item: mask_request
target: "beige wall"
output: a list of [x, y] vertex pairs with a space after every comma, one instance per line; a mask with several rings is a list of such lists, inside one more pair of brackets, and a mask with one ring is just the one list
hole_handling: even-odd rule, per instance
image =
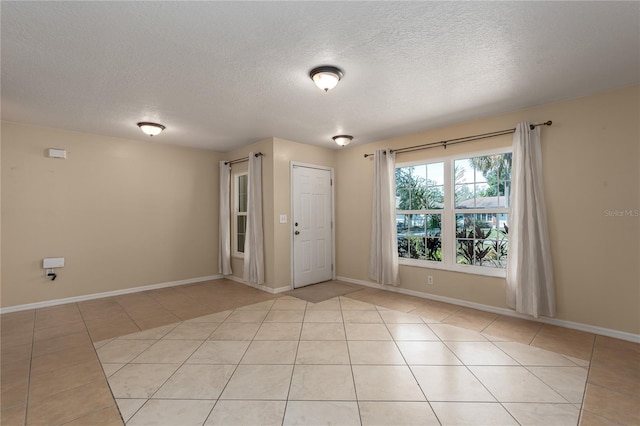
[[[182, 148], [67, 131], [2, 122], [2, 307], [45, 301], [213, 275], [217, 274], [218, 154], [210, 151]], [[58, 270], [58, 278], [53, 282], [45, 278], [41, 260], [46, 257], [65, 257], [65, 267]], [[68, 160], [46, 158], [45, 150], [52, 147], [68, 150]]]
[[[274, 289], [291, 286], [292, 281], [291, 272], [291, 255], [290, 162], [298, 162], [333, 167], [335, 160], [335, 151], [323, 148], [275, 138], [270, 138], [232, 152], [225, 154], [225, 160], [229, 160], [246, 157], [249, 152], [263, 152], [263, 215], [265, 254], [265, 286]], [[233, 276], [242, 278], [243, 261], [239, 258], [232, 258]], [[232, 172], [246, 171], [246, 163], [239, 163], [232, 166]], [[286, 224], [279, 224], [279, 216], [286, 213], [288, 219]]]
[[[397, 148], [510, 128], [520, 121], [540, 122], [553, 119], [553, 126], [542, 128], [544, 180], [556, 283], [557, 317], [566, 320], [633, 333], [640, 334], [640, 237], [640, 218], [628, 216], [618, 217], [606, 216], [605, 210], [640, 210], [639, 146], [640, 88], [635, 86], [602, 94], [550, 104], [436, 130], [342, 150], [337, 154], [336, 191], [337, 270], [339, 276], [367, 281], [367, 263], [371, 218], [370, 209], [372, 193], [372, 161], [362, 156], [380, 147]], [[504, 279], [493, 278], [422, 268], [401, 266], [401, 287], [422, 292], [498, 307], [505, 308]], [[397, 155], [397, 162], [510, 146], [512, 137], [506, 136], [449, 147], [446, 151], [435, 149]], [[426, 287], [426, 275], [434, 276], [434, 285]]]

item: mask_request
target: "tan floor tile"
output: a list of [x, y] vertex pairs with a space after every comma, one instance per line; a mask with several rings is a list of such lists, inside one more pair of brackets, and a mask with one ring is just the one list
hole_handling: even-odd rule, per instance
[[587, 377], [587, 370], [580, 367], [529, 367], [528, 370], [561, 395], [568, 401], [575, 404], [581, 404], [583, 399]]
[[352, 323], [348, 323], [343, 325], [345, 326], [347, 340], [393, 340], [387, 328], [384, 324], [370, 324]]
[[511, 415], [498, 403], [457, 402], [431, 402], [433, 409], [443, 425], [499, 425], [503, 426], [512, 425], [518, 425]]
[[624, 394], [596, 385], [589, 383], [587, 386], [583, 409], [597, 415], [624, 425], [635, 425], [640, 424], [640, 398], [636, 395], [635, 397]]
[[37, 309], [36, 312], [35, 328], [36, 330], [69, 324], [83, 321], [83, 319], [76, 303], [72, 303], [46, 308]]
[[224, 323], [261, 323], [265, 318], [268, 312], [269, 311], [245, 310], [236, 310], [227, 317]]
[[23, 331], [9, 332], [3, 333], [0, 339], [2, 343], [2, 348], [7, 348], [17, 346], [31, 345], [33, 341], [33, 331], [32, 330], [28, 331]]
[[426, 300], [425, 303], [411, 312], [413, 314], [421, 316], [426, 322], [440, 322], [449, 316], [461, 309], [462, 307], [446, 303], [436, 301]]
[[239, 365], [222, 394], [220, 399], [250, 399], [273, 400], [286, 400], [293, 371], [293, 365]]
[[407, 366], [378, 366], [356, 365], [352, 367], [358, 400], [381, 401], [425, 401], [425, 398], [416, 380]]
[[305, 311], [301, 310], [271, 310], [265, 318], [264, 322], [284, 322], [291, 323], [302, 322], [304, 318]]
[[4, 381], [24, 380], [29, 378], [31, 362], [31, 360], [27, 359], [17, 361], [4, 363], [0, 367], [0, 378]]
[[267, 311], [271, 310], [275, 302], [274, 300], [266, 300], [268, 301], [257, 302], [259, 303], [254, 303], [244, 306], [239, 307], [237, 310], [242, 311], [248, 310], [261, 311]]
[[165, 363], [169, 364], [176, 363], [181, 363], [191, 356], [195, 351], [203, 342], [200, 340], [159, 340], [132, 360], [131, 363]]
[[299, 340], [303, 323], [263, 323], [254, 338], [254, 340]]
[[291, 400], [355, 400], [356, 398], [353, 379], [350, 366], [346, 365], [296, 365], [294, 369], [288, 398]]
[[366, 310], [377, 311], [374, 305], [370, 303], [359, 300], [355, 300], [351, 298], [347, 296], [343, 296], [338, 299], [340, 299], [341, 309], [344, 311]]
[[224, 310], [226, 311], [221, 311], [188, 320], [185, 322], [206, 322], [221, 323], [233, 312], [230, 310]]
[[153, 316], [135, 319], [134, 320], [135, 324], [139, 327], [140, 330], [145, 330], [175, 323], [182, 321], [178, 317], [172, 314], [168, 311], [164, 311], [157, 314]]
[[385, 324], [424, 324], [421, 318], [417, 315], [400, 312], [389, 310], [382, 310], [379, 312]]
[[421, 340], [438, 341], [439, 339], [437, 335], [426, 325], [424, 323], [420, 324], [408, 324], [405, 323], [401, 324], [386, 324], [394, 340], [398, 341], [415, 340]]
[[333, 401], [291, 401], [287, 403], [287, 407], [283, 423], [284, 426], [310, 424], [308, 425], [321, 424], [349, 426], [358, 426], [361, 424], [358, 410], [358, 406], [356, 402]]
[[241, 364], [293, 364], [295, 360], [298, 343], [298, 341], [260, 341], [254, 340], [250, 345], [242, 359]]
[[102, 363], [102, 368], [105, 375], [108, 378], [119, 370], [127, 364], [119, 363]]
[[0, 412], [0, 423], [4, 426], [24, 426], [26, 417], [26, 405], [21, 406], [3, 407]]
[[189, 364], [185, 364], [178, 369], [162, 386], [153, 396], [154, 399], [217, 399], [226, 385], [235, 370], [235, 365]]
[[[495, 402], [495, 398], [491, 395], [478, 379], [464, 366], [412, 366], [411, 369], [429, 402], [438, 401]], [[442, 385], [446, 382], [446, 386]]]
[[303, 340], [345, 340], [345, 330], [343, 324], [333, 323], [305, 323], [304, 322], [300, 339]]
[[406, 365], [405, 361], [402, 355], [393, 341], [349, 341], [348, 344], [350, 360], [353, 365], [363, 364], [374, 365]]
[[508, 340], [526, 344], [530, 344], [542, 326], [542, 324], [532, 321], [505, 316], [499, 316], [495, 321], [482, 331], [484, 335], [500, 337]]
[[187, 425], [195, 424], [200, 425], [204, 422], [214, 405], [216, 401], [198, 400], [149, 400], [127, 423], [128, 426], [144, 425]]
[[442, 321], [445, 323], [476, 331], [481, 331], [486, 328], [498, 318], [498, 315], [493, 313], [485, 312], [469, 308], [462, 308]]
[[141, 330], [132, 320], [127, 318], [128, 319], [119, 319], [105, 323], [105, 320], [98, 320], [86, 321], [87, 327], [92, 341], [96, 342], [137, 332]]
[[442, 342], [423, 341], [399, 341], [397, 344], [406, 361], [410, 365], [461, 365], [460, 361], [450, 349]]
[[106, 300], [100, 299], [96, 301], [82, 302], [78, 303], [78, 307], [84, 320], [96, 320], [101, 319], [108, 320], [128, 318], [128, 316], [122, 307], [113, 299], [108, 299]]
[[471, 366], [469, 368], [473, 373], [492, 394], [501, 402], [566, 403], [567, 401], [547, 385], [526, 369], [524, 367], [510, 366]]
[[392, 425], [415, 426], [421, 426], [440, 425], [428, 402], [359, 402], [360, 413], [363, 426], [385, 426]]
[[23, 332], [33, 329], [35, 321], [35, 309], [15, 312], [2, 314], [0, 316], [0, 328], [3, 334], [5, 332], [17, 332], [15, 331]]
[[132, 333], [117, 337], [118, 340], [160, 340], [167, 334], [181, 323], [174, 323], [172, 324], [166, 325]]
[[383, 322], [382, 318], [377, 310], [342, 310], [343, 321], [346, 323], [378, 323], [382, 324]]
[[180, 366], [180, 364], [128, 364], [120, 369], [108, 379], [111, 390], [115, 398], [150, 398], [165, 382]]
[[208, 307], [204, 306], [198, 306], [192, 304], [192, 305], [181, 307], [167, 308], [172, 314], [184, 321], [195, 318], [208, 315], [214, 312], [214, 310]]
[[188, 363], [201, 364], [238, 364], [244, 355], [250, 343], [249, 341], [217, 340], [212, 341], [210, 340], [203, 343], [191, 356], [186, 362]]
[[346, 341], [303, 341], [299, 342], [296, 358], [296, 364], [350, 364], [350, 359]]
[[488, 341], [483, 335], [478, 332], [447, 324], [429, 324], [429, 326], [434, 333], [443, 341]]
[[260, 323], [228, 323], [224, 322], [210, 336], [209, 340], [252, 340], [260, 327]]
[[589, 382], [600, 386], [631, 395], [640, 395], [640, 369], [635, 368], [628, 366], [618, 367], [608, 365], [602, 362], [594, 362], [589, 369]]
[[131, 361], [155, 343], [156, 343], [156, 340], [137, 340], [115, 339], [96, 350], [99, 360], [103, 363], [127, 363]]
[[163, 337], [161, 338], [164, 340], [206, 340], [218, 327], [221, 323], [201, 322], [185, 322], [179, 324]]
[[306, 309], [307, 311], [324, 310], [341, 310], [340, 300], [338, 296], [321, 302], [315, 303], [308, 303]]
[[7, 380], [2, 376], [2, 383], [0, 395], [0, 400], [2, 403], [2, 409], [4, 409], [16, 406], [24, 406], [27, 402], [27, 395], [29, 382], [28, 378], [15, 378], [11, 380]]
[[246, 401], [220, 400], [216, 404], [205, 425], [208, 426], [256, 425], [271, 426], [282, 426], [286, 402], [284, 401]]
[[97, 361], [97, 357], [94, 349], [92, 345], [77, 346], [79, 347], [64, 350], [33, 358], [32, 363], [31, 372], [32, 376], [49, 372], [79, 364], [92, 361]]
[[117, 406], [125, 422], [129, 420], [147, 401], [147, 398], [136, 399], [130, 398], [132, 399], [116, 399]]
[[107, 408], [113, 406], [113, 399], [109, 390], [107, 383], [101, 379], [81, 386], [57, 393], [43, 400], [37, 404], [30, 404], [28, 408], [27, 420], [27, 424], [31, 425], [54, 424], [62, 424], [85, 416], [101, 409]]
[[579, 426], [619, 426], [620, 424], [611, 420], [605, 418], [589, 412], [583, 410], [580, 414], [580, 419]]
[[271, 308], [273, 310], [305, 310], [307, 305], [306, 301], [298, 299], [284, 296], [284, 297], [276, 299]]
[[325, 311], [321, 310], [311, 310], [306, 312], [304, 318], [304, 322], [311, 322], [334, 323], [343, 323], [342, 315], [341, 311], [337, 310], [329, 310]]
[[524, 344], [515, 342], [495, 342], [494, 344], [521, 364], [527, 366], [565, 366], [570, 367], [575, 366], [575, 363], [566, 357], [560, 354], [543, 349], [538, 348]]
[[103, 379], [104, 375], [100, 363], [94, 361], [90, 361], [51, 371], [47, 373], [32, 375], [31, 380], [29, 396], [29, 404], [36, 404], [53, 395], [60, 392], [92, 382]]
[[577, 424], [579, 415], [579, 410], [570, 404], [543, 404], [521, 403], [505, 403], [504, 406], [515, 418], [522, 426], [555, 425], [573, 425]]
[[85, 426], [89, 425], [94, 426], [122, 426], [123, 424], [118, 408], [114, 405], [97, 411], [96, 411], [65, 424], [65, 426]]
[[595, 338], [595, 334], [545, 324], [540, 330], [531, 344], [533, 346], [585, 360], [590, 360]]
[[80, 322], [71, 323], [35, 330], [33, 337], [34, 337], [34, 341], [50, 339], [67, 335], [72, 334], [80, 333], [86, 331], [85, 323], [80, 318]]
[[491, 342], [447, 342], [446, 345], [465, 365], [520, 365], [513, 358], [506, 354]]
[[87, 345], [91, 344], [91, 340], [87, 331], [86, 330], [81, 332], [66, 335], [49, 339], [35, 341], [33, 347], [33, 356], [35, 357], [75, 347]]
[[5, 363], [18, 361], [32, 358], [31, 357], [32, 351], [32, 343], [14, 346], [5, 346], [3, 343], [5, 342], [0, 342], [0, 363]]

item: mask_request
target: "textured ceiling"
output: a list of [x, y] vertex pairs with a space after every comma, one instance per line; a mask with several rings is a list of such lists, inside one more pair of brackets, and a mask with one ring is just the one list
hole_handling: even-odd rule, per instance
[[[346, 133], [354, 136], [353, 144], [365, 143], [553, 101], [638, 83], [640, 78], [640, 2], [17, 2], [1, 1], [1, 65], [2, 119], [132, 139], [148, 139], [134, 124], [139, 121], [158, 121], [168, 128], [153, 141], [210, 149], [225, 152], [271, 136], [335, 148], [330, 136]], [[315, 66], [327, 64], [341, 67], [346, 75], [337, 87], [326, 94], [316, 88], [307, 73]]]

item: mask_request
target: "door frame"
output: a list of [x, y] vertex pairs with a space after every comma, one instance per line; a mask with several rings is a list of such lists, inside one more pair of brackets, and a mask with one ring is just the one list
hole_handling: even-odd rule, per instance
[[331, 194], [331, 231], [331, 259], [333, 267], [332, 270], [332, 279], [336, 280], [335, 243], [335, 187], [334, 168], [332, 167], [301, 162], [291, 161], [290, 164], [290, 210], [289, 214], [290, 220], [290, 258], [291, 282], [290, 286], [292, 290], [295, 289], [295, 262], [294, 239], [294, 167], [301, 167], [329, 171], [331, 182], [330, 188]]

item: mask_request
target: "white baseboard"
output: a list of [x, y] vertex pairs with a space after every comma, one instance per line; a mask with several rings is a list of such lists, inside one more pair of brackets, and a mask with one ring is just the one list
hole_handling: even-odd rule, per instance
[[436, 295], [421, 292], [392, 286], [385, 286], [368, 281], [339, 276], [335, 278], [339, 281], [361, 285], [382, 290], [394, 292], [447, 303], [512, 317], [578, 330], [628, 341], [636, 343], [640, 343], [640, 335], [596, 326], [548, 317], [533, 318], [527, 315], [521, 314], [506, 308], [502, 308]]
[[259, 285], [252, 283], [246, 281], [238, 277], [231, 275], [225, 275], [223, 278], [243, 284], [271, 294], [276, 294], [292, 290], [291, 286], [285, 286], [276, 288], [272, 288], [264, 285]]
[[183, 285], [212, 280], [223, 278], [222, 275], [213, 275], [188, 279], [162, 283], [136, 287], [118, 290], [91, 294], [66, 298], [26, 304], [0, 308], [0, 314], [15, 312], [20, 311], [54, 306], [64, 304], [84, 301], [127, 294], [132, 293], [170, 287]]

